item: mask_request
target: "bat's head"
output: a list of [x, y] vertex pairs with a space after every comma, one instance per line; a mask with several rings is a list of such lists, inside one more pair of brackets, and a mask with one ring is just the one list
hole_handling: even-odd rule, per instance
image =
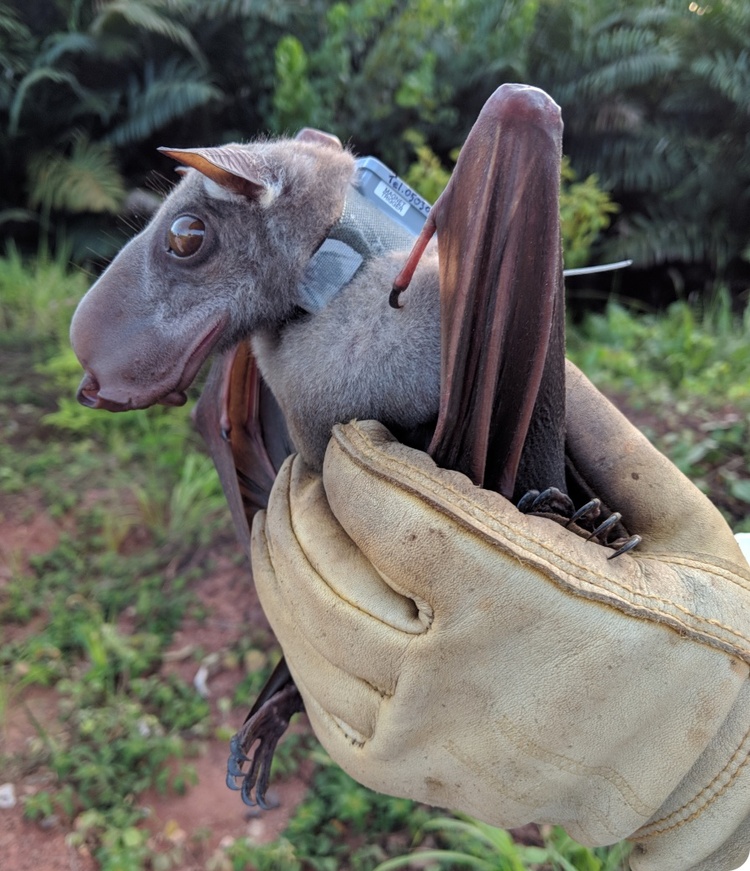
[[185, 402], [185, 391], [212, 350], [225, 350], [256, 331], [280, 326], [296, 309], [299, 282], [307, 262], [332, 225], [338, 220], [354, 169], [354, 160], [335, 137], [306, 129], [295, 139], [197, 149], [159, 149], [182, 164], [182, 179], [147, 226], [119, 254], [78, 305], [71, 326], [71, 343], [86, 373], [77, 395], [83, 405], [117, 411], [144, 408], [157, 403], [179, 405]]

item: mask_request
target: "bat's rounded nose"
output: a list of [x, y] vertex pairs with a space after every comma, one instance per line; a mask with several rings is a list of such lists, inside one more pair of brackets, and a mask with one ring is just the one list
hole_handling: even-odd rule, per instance
[[115, 412], [128, 410], [130, 406], [129, 403], [125, 403], [103, 397], [100, 394], [100, 387], [97, 380], [94, 376], [87, 372], [81, 382], [75, 397], [79, 403], [89, 408], [104, 409]]
[[89, 373], [86, 373], [79, 386], [76, 396], [77, 401], [81, 404], [87, 407], [94, 408], [98, 406], [99, 396], [98, 398], [99, 384]]

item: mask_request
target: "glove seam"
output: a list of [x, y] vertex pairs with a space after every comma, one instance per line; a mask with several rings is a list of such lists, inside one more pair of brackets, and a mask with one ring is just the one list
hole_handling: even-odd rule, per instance
[[746, 592], [750, 592], [750, 584], [740, 575], [710, 561], [709, 555], [704, 559], [686, 557], [682, 554], [668, 551], [661, 551], [657, 554], [648, 553], [636, 555], [641, 559], [657, 559], [661, 561], [666, 561], [671, 565], [679, 565], [701, 571], [709, 571], [713, 575], [718, 576]]
[[[643, 841], [657, 837], [677, 829], [697, 818], [715, 803], [732, 785], [750, 761], [750, 729], [744, 735], [737, 748], [722, 769], [718, 771], [712, 780], [687, 802], [661, 819], [653, 821], [640, 829], [629, 838], [632, 840]], [[717, 783], [723, 779], [729, 773], [725, 781], [716, 789]], [[692, 806], [696, 807], [686, 816], [679, 816], [685, 814]], [[737, 764], [738, 759], [742, 760]]]
[[[376, 446], [358, 423], [353, 421], [346, 436], [336, 427], [333, 434], [339, 446], [355, 464], [368, 473], [393, 484], [394, 478], [378, 466], [366, 465], [363, 457], [376, 463], [385, 458], [390, 465], [398, 468], [402, 476], [396, 483], [404, 489], [428, 502], [433, 508], [497, 548], [518, 558], [510, 544], [526, 549], [526, 558], [553, 583], [575, 595], [610, 606], [622, 612], [644, 616], [677, 632], [739, 657], [750, 664], [750, 636], [714, 618], [698, 614], [678, 602], [639, 590], [574, 560], [561, 558], [559, 554], [547, 546], [543, 555], [530, 546], [539, 543], [512, 524], [491, 513], [485, 508], [472, 503], [466, 493], [421, 467], [417, 468]], [[693, 563], [700, 571], [718, 575], [744, 589], [744, 585], [735, 580], [740, 576], [728, 577], [712, 565]], [[632, 564], [643, 578], [647, 555], [635, 555]], [[447, 510], [439, 494], [455, 496], [456, 509]], [[668, 609], [673, 609], [693, 618], [695, 622], [689, 623]], [[483, 525], [484, 529], [468, 524], [462, 513]], [[577, 582], [565, 581], [552, 569], [551, 565]], [[656, 612], [646, 602], [660, 603], [667, 608]], [[724, 638], [707, 627], [719, 628], [733, 638]], [[497, 532], [501, 532], [510, 542], [506, 545], [497, 540]], [[350, 436], [353, 430], [361, 443], [355, 446]], [[658, 561], [663, 565], [666, 561], [661, 554]], [[589, 590], [582, 589], [582, 585], [594, 588]]]

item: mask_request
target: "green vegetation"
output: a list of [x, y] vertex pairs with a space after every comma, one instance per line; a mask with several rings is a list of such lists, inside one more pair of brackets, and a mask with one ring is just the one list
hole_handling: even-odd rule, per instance
[[697, 306], [679, 300], [662, 313], [634, 312], [620, 303], [610, 303], [604, 313], [587, 315], [580, 324], [569, 331], [568, 349], [570, 357], [604, 389], [624, 402], [648, 437], [720, 507], [736, 531], [750, 531], [750, 307], [741, 314], [734, 313], [727, 290], [719, 288], [712, 298]]
[[[581, 179], [594, 174], [620, 207], [613, 226], [593, 251], [596, 258], [634, 258], [637, 267], [655, 268], [662, 299], [684, 286], [691, 294], [709, 292], [718, 278], [736, 296], [746, 289], [750, 270], [750, 145], [746, 135], [750, 113], [750, 6], [731, 0], [702, 3], [599, 0], [508, 0], [489, 4], [481, 0], [328, 0], [247, 2], [243, 0], [107, 0], [35, 0], [21, 5], [0, 0], [0, 149], [5, 181], [0, 196], [0, 223], [19, 243], [33, 250], [39, 238], [67, 247], [78, 262], [111, 255], [124, 240], [119, 214], [137, 222], [128, 192], [145, 184], [165, 186], [150, 173], [173, 169], [153, 152], [156, 145], [204, 145], [315, 126], [334, 132], [362, 153], [375, 153], [401, 173], [416, 177], [431, 160], [440, 169], [460, 145], [484, 100], [503, 81], [524, 81], [546, 89], [563, 107], [566, 152]], [[638, 275], [624, 277], [632, 296], [638, 291]], [[568, 265], [580, 265], [570, 251]]]
[[[236, 722], [277, 658], [262, 627], [244, 626], [240, 639], [217, 651], [192, 648], [180, 654], [193, 669], [218, 659], [237, 672], [234, 695], [209, 705], [182, 674], [171, 669], [175, 632], [186, 625], [201, 626], [210, 614], [197, 593], [217, 558], [237, 564], [229, 517], [215, 475], [193, 434], [186, 409], [157, 409], [130, 415], [93, 414], [72, 401], [80, 370], [67, 349], [67, 326], [72, 308], [87, 284], [86, 276], [45, 255], [26, 263], [14, 249], [0, 263], [3, 332], [0, 341], [0, 489], [4, 520], [20, 528], [43, 517], [56, 533], [36, 555], [6, 544], [7, 575], [0, 585], [0, 738], [10, 711], [27, 710], [29, 742], [0, 758], [0, 766], [13, 780], [32, 775], [36, 786], [22, 799], [28, 819], [66, 827], [71, 845], [90, 851], [103, 871], [181, 868], [186, 860], [185, 845], [156, 837], [145, 826], [149, 795], [174, 794], [191, 788], [195, 778], [192, 760], [208, 740], [229, 740], [228, 711]], [[642, 313], [615, 302], [570, 328], [570, 355], [601, 385], [624, 404], [668, 455], [712, 497], [736, 528], [750, 529], [750, 350], [750, 315], [733, 313], [729, 294], [723, 291], [701, 307], [676, 302], [665, 314]], [[528, 844], [470, 819], [445, 817], [412, 802], [377, 795], [355, 784], [317, 750], [310, 753], [308, 736], [293, 736], [282, 745], [275, 776], [294, 775], [301, 755], [316, 760], [311, 788], [280, 839], [262, 847], [243, 837], [204, 854], [205, 867], [217, 871], [248, 869], [362, 869], [407, 867], [409, 854], [436, 867], [542, 871], [612, 871], [624, 867], [623, 849], [586, 851], [558, 830], [543, 828]], [[23, 700], [43, 687], [54, 701], [49, 718], [37, 718]], [[200, 850], [206, 832], [189, 832], [190, 850]]]
[[[0, 223], [8, 242], [0, 263], [0, 521], [9, 532], [0, 569], [0, 766], [4, 778], [30, 786], [20, 796], [27, 819], [63, 829], [71, 846], [93, 856], [101, 871], [167, 871], [186, 867], [189, 852], [209, 871], [370, 871], [410, 866], [485, 869], [489, 871], [615, 871], [624, 867], [626, 848], [584, 850], [558, 829], [543, 827], [517, 840], [505, 831], [364, 790], [331, 763], [307, 734], [289, 736], [275, 760], [277, 778], [296, 774], [301, 756], [314, 762], [310, 789], [280, 839], [262, 847], [245, 837], [209, 850], [207, 831], [189, 831], [185, 840], [149, 829], [149, 801], [194, 788], [196, 759], [211, 740], [225, 743], [278, 656], [267, 630], [253, 625], [211, 650], [194, 643], [175, 650], [177, 632], [205, 630], [212, 616], [201, 586], [218, 565], [241, 566], [219, 481], [189, 422], [189, 406], [121, 415], [93, 414], [73, 400], [81, 370], [67, 343], [70, 316], [97, 263], [113, 255], [142, 219], [131, 195], [138, 188], [166, 189], [156, 145], [206, 145], [316, 125], [389, 163], [432, 201], [442, 190], [466, 134], [485, 98], [503, 81], [525, 81], [547, 89], [563, 107], [566, 131], [561, 209], [567, 266], [627, 257], [656, 270], [641, 289], [638, 269], [616, 280], [639, 304], [620, 297], [575, 320], [569, 334], [569, 355], [630, 414], [663, 451], [714, 500], [735, 529], [750, 530], [750, 311], [745, 306], [750, 270], [750, 59], [750, 6], [730, 0], [620, 4], [612, 0], [416, 0], [259, 0], [28, 0], [24, 5], [0, 0]], [[203, 699], [190, 682], [199, 666], [233, 671], [232, 697]], [[21, 715], [29, 741], [6, 750], [6, 726]], [[679, 300], [659, 314], [643, 303], [666, 297]], [[43, 717], [30, 701], [36, 693], [47, 700]], [[589, 284], [575, 284], [577, 299], [586, 299]]]
[[[544, 827], [543, 845], [522, 845], [514, 841], [507, 831], [495, 828], [465, 815], [458, 814], [454, 817], [431, 818], [422, 826], [421, 835], [434, 832], [446, 843], [445, 847], [422, 850], [416, 854], [422, 861], [431, 860], [439, 868], [465, 868], [480, 871], [524, 871], [528, 869], [549, 869], [553, 871], [619, 871], [627, 869], [626, 859], [630, 848], [625, 842], [610, 849], [585, 849], [575, 842], [559, 827]], [[377, 871], [391, 871], [409, 867], [409, 857], [398, 857], [378, 865]]]

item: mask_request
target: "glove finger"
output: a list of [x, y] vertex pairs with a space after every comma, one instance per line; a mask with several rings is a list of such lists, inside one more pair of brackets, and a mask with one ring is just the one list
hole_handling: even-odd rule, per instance
[[567, 395], [566, 400], [567, 451], [575, 466], [597, 495], [612, 509], [621, 512], [627, 529], [642, 536], [643, 541], [638, 550], [642, 553], [709, 554], [729, 564], [740, 557], [740, 552], [723, 517], [710, 501], [611, 404], [574, 365], [568, 363], [566, 370]]
[[750, 734], [747, 727], [750, 722], [750, 682], [745, 680], [731, 710], [713, 739], [674, 792], [670, 795], [650, 821], [629, 837], [636, 845], [631, 858], [632, 871], [710, 871], [737, 868], [747, 859], [750, 842]]
[[320, 477], [311, 474], [298, 457], [292, 457], [281, 469], [273, 488], [266, 514], [254, 522], [252, 540], [253, 570], [261, 604], [290, 661], [301, 661], [311, 647], [333, 667], [352, 674], [386, 694], [390, 694], [397, 679], [404, 650], [411, 640], [425, 631], [425, 618], [419, 614], [412, 601], [397, 594], [383, 580], [351, 541], [330, 512]]
[[255, 517], [252, 533], [252, 552], [254, 573], [261, 603], [272, 627], [284, 650], [288, 665], [308, 710], [312, 704], [331, 717], [335, 718], [339, 728], [351, 734], [351, 739], [360, 741], [372, 736], [378, 707], [384, 694], [369, 683], [353, 675], [345, 668], [339, 668], [303, 631], [310, 622], [298, 623], [295, 619], [295, 613], [288, 607], [275, 582], [275, 572], [271, 560], [267, 541], [265, 512], [259, 512]]

